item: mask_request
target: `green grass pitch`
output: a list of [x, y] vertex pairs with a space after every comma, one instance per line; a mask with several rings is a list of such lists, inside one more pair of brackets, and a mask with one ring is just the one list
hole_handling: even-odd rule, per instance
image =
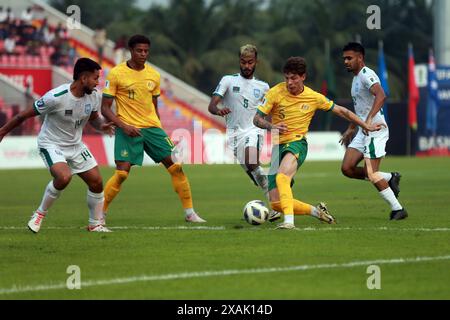
[[[403, 221], [388, 221], [389, 209], [370, 183], [347, 179], [340, 172], [340, 162], [306, 162], [297, 173], [293, 196], [310, 204], [325, 201], [339, 222], [335, 225], [323, 224], [311, 217], [295, 217], [297, 230], [274, 230], [275, 224], [267, 223], [255, 228], [242, 220], [242, 208], [247, 201], [264, 198], [238, 165], [184, 166], [190, 180], [196, 209], [208, 222], [205, 229], [195, 229], [198, 225], [186, 224], [183, 219], [184, 214], [166, 171], [160, 167], [135, 168], [110, 209], [107, 223], [115, 232], [107, 234], [89, 233], [83, 228], [87, 225], [86, 188], [79, 177], [75, 177], [51, 210], [38, 234], [32, 234], [25, 226], [32, 212], [40, 202], [43, 190], [51, 177], [46, 170], [0, 170], [0, 299], [450, 299], [450, 158], [393, 158], [383, 160], [382, 170], [402, 172], [400, 200], [411, 216]], [[70, 290], [65, 287], [68, 277], [67, 268], [71, 265], [80, 266], [81, 290]], [[381, 289], [369, 290], [367, 267], [372, 264], [379, 265], [381, 274]], [[102, 168], [104, 181], [112, 174], [113, 168]]]

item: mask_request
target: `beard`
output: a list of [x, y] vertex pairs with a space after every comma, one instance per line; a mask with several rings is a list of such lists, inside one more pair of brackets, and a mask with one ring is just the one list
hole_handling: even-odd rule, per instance
[[242, 75], [249, 78], [254, 74], [256, 67], [252, 68], [254, 69], [244, 69], [240, 68], [241, 75]]
[[88, 95], [92, 94], [95, 89], [96, 88], [91, 89], [88, 87], [84, 87], [84, 90], [83, 88], [84, 93]]

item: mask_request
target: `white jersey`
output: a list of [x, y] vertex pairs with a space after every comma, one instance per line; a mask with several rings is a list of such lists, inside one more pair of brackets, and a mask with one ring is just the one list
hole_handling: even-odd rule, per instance
[[38, 147], [44, 147], [50, 145], [55, 145], [61, 147], [73, 146], [81, 143], [82, 132], [92, 112], [98, 111], [101, 99], [99, 94], [95, 91], [91, 94], [78, 98], [73, 95], [70, 90], [70, 82], [51, 90], [44, 95], [41, 99], [35, 101], [34, 106], [36, 113], [45, 117], [42, 127], [38, 136]]
[[247, 79], [238, 74], [224, 76], [215, 90], [213, 95], [221, 96], [223, 105], [232, 111], [226, 116], [227, 136], [244, 135], [251, 130], [262, 131], [262, 130], [253, 125], [253, 119], [257, 110], [258, 105], [262, 104], [265, 93], [269, 90], [269, 86], [266, 82], [258, 80], [255, 78]]
[[[364, 67], [353, 79], [351, 93], [354, 105], [355, 113], [361, 120], [365, 121], [369, 113], [372, 108], [375, 98], [376, 97], [369, 92], [370, 88], [375, 84], [380, 82], [379, 78], [375, 72], [368, 67]], [[381, 109], [374, 117], [372, 123], [386, 123], [384, 116]]]

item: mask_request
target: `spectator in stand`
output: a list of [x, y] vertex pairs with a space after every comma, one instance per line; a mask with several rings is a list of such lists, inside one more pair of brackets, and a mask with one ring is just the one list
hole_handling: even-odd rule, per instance
[[11, 7], [8, 7], [6, 11], [6, 22], [10, 23], [11, 25], [14, 21], [14, 13], [12, 11]]
[[98, 60], [99, 65], [102, 65], [104, 47], [106, 43], [107, 38], [106, 37], [106, 31], [103, 27], [98, 26], [95, 31], [94, 35], [93, 40], [97, 48]]
[[4, 9], [3, 6], [0, 6], [0, 23], [7, 22], [7, 13]]
[[33, 7], [29, 7], [22, 11], [21, 18], [21, 20], [27, 25], [32, 25], [32, 23], [34, 15], [32, 8]]
[[7, 38], [9, 33], [8, 24], [0, 21], [0, 40], [3, 40]]
[[6, 54], [9, 55], [15, 55], [17, 54], [16, 49], [16, 37], [14, 33], [12, 33], [5, 39], [4, 44], [4, 49]]

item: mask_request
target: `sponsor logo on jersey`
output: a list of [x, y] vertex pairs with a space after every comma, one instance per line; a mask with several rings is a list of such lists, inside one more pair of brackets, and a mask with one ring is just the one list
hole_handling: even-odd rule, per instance
[[73, 110], [65, 110], [65, 116], [72, 116], [73, 114]]
[[253, 93], [254, 93], [255, 98], [258, 99], [261, 97], [261, 90], [259, 89], [254, 89]]
[[240, 92], [240, 87], [235, 86], [234, 85], [232, 89], [233, 91], [233, 92], [237, 93]]
[[92, 108], [91, 104], [86, 104], [85, 107], [85, 114], [89, 115], [91, 113], [92, 109]]

